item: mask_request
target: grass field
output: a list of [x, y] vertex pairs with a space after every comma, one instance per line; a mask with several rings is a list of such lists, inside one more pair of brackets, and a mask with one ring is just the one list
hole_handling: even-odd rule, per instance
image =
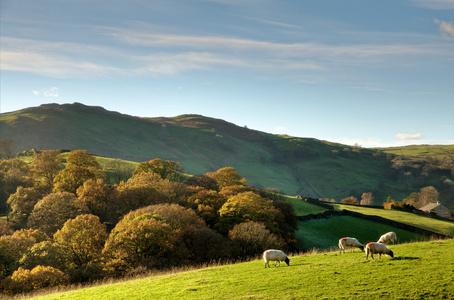
[[365, 259], [364, 253], [358, 251], [341, 254], [333, 252], [290, 257], [290, 267], [282, 263], [280, 267], [265, 269], [262, 259], [238, 264], [207, 268], [134, 280], [41, 296], [33, 299], [355, 299], [452, 299], [454, 295], [454, 240], [437, 240], [425, 242], [402, 244], [389, 247], [395, 252], [394, 259], [384, 255], [381, 259]]
[[398, 239], [398, 243], [427, 240], [429, 238], [412, 232], [396, 228], [392, 226], [380, 223], [349, 216], [338, 216], [325, 219], [315, 219], [298, 223], [299, 230], [295, 233], [298, 243], [298, 248], [304, 251], [308, 251], [312, 249], [338, 249], [338, 242], [341, 237], [356, 237], [361, 243], [366, 244], [373, 241], [377, 241], [381, 235], [387, 232], [392, 231], [396, 232]]
[[417, 227], [454, 237], [454, 222], [447, 221], [435, 219], [428, 217], [421, 216], [411, 213], [396, 210], [380, 209], [370, 208], [354, 205], [348, 205], [334, 204], [335, 210], [340, 210], [344, 209], [352, 211], [361, 213], [367, 215], [374, 215], [399, 222]]

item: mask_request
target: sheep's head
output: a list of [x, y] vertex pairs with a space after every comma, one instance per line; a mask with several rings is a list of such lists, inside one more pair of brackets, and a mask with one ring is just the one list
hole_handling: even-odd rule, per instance
[[288, 256], [285, 260], [285, 262], [289, 267], [290, 261], [289, 263], [289, 259]]
[[392, 249], [391, 251], [390, 249], [388, 255], [392, 257], [393, 259], [394, 255]]
[[359, 246], [359, 248], [363, 253], [364, 251], [364, 246], [360, 245], [362, 246]]

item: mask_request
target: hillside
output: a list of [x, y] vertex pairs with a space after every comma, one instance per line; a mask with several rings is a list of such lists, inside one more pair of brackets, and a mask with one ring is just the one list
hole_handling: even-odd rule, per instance
[[36, 299], [142, 299], [146, 298], [167, 299], [345, 299], [361, 298], [382, 299], [452, 299], [454, 295], [454, 287], [452, 277], [454, 258], [451, 254], [454, 250], [454, 240], [445, 240], [404, 244], [390, 246], [394, 253], [394, 258], [386, 257], [365, 260], [365, 254], [358, 251], [345, 253], [333, 252], [290, 257], [290, 267], [282, 263], [280, 267], [263, 268], [263, 259], [239, 264], [213, 267], [177, 273], [147, 277], [142, 279], [121, 282], [37, 297]]
[[[179, 162], [188, 174], [201, 174], [214, 171], [227, 166], [235, 168], [252, 186], [276, 188], [289, 195], [300, 195], [318, 198], [333, 198], [338, 201], [349, 196], [360, 198], [363, 192], [372, 192], [377, 203], [381, 203], [389, 196], [397, 200], [401, 200], [426, 185], [437, 185], [443, 175], [450, 180], [454, 179], [449, 172], [441, 170], [433, 170], [421, 182], [418, 169], [413, 170], [416, 180], [410, 185], [402, 180], [401, 170], [394, 169], [392, 160], [396, 154], [385, 154], [381, 149], [366, 149], [327, 142], [314, 139], [275, 135], [246, 128], [222, 120], [196, 115], [184, 115], [171, 118], [140, 118], [105, 110], [104, 108], [87, 106], [79, 103], [63, 105], [49, 104], [0, 115], [1, 140], [12, 139], [16, 152], [31, 149], [83, 149], [97, 155], [138, 162], [147, 161], [157, 158]], [[454, 200], [449, 193], [441, 193], [441, 201], [450, 208], [454, 208]], [[453, 146], [447, 151], [454, 152]]]

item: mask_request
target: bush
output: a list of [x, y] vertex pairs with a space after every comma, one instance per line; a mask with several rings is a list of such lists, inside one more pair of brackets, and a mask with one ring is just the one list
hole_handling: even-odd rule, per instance
[[263, 223], [253, 222], [246, 222], [236, 225], [229, 233], [229, 237], [232, 241], [232, 252], [233, 256], [239, 259], [243, 259], [256, 256], [260, 254], [267, 249], [273, 248], [278, 249], [282, 249], [285, 245], [284, 240], [276, 235], [271, 233], [265, 226]]
[[31, 270], [20, 268], [2, 282], [2, 288], [4, 292], [10, 295], [21, 293], [26, 293], [34, 290], [67, 285], [69, 282], [69, 276], [59, 270], [49, 266], [37, 266]]

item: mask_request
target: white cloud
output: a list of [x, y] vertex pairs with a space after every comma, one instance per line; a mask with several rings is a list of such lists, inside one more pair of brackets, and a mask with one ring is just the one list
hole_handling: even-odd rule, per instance
[[405, 133], [399, 133], [395, 135], [396, 138], [402, 140], [418, 140], [422, 138], [423, 136], [423, 134], [422, 134], [418, 132], [414, 133], [409, 133], [411, 134]]
[[275, 133], [280, 134], [285, 132], [286, 131], [286, 127], [280, 126], [276, 127], [273, 129], [274, 134]]
[[39, 90], [33, 90], [32, 93], [36, 96], [42, 95], [48, 98], [58, 98], [60, 94], [60, 89], [56, 87], [50, 87], [52, 88], [47, 88]]
[[435, 18], [434, 22], [439, 25], [439, 29], [444, 37], [449, 38], [454, 38], [454, 26], [450, 23], [436, 19]]

